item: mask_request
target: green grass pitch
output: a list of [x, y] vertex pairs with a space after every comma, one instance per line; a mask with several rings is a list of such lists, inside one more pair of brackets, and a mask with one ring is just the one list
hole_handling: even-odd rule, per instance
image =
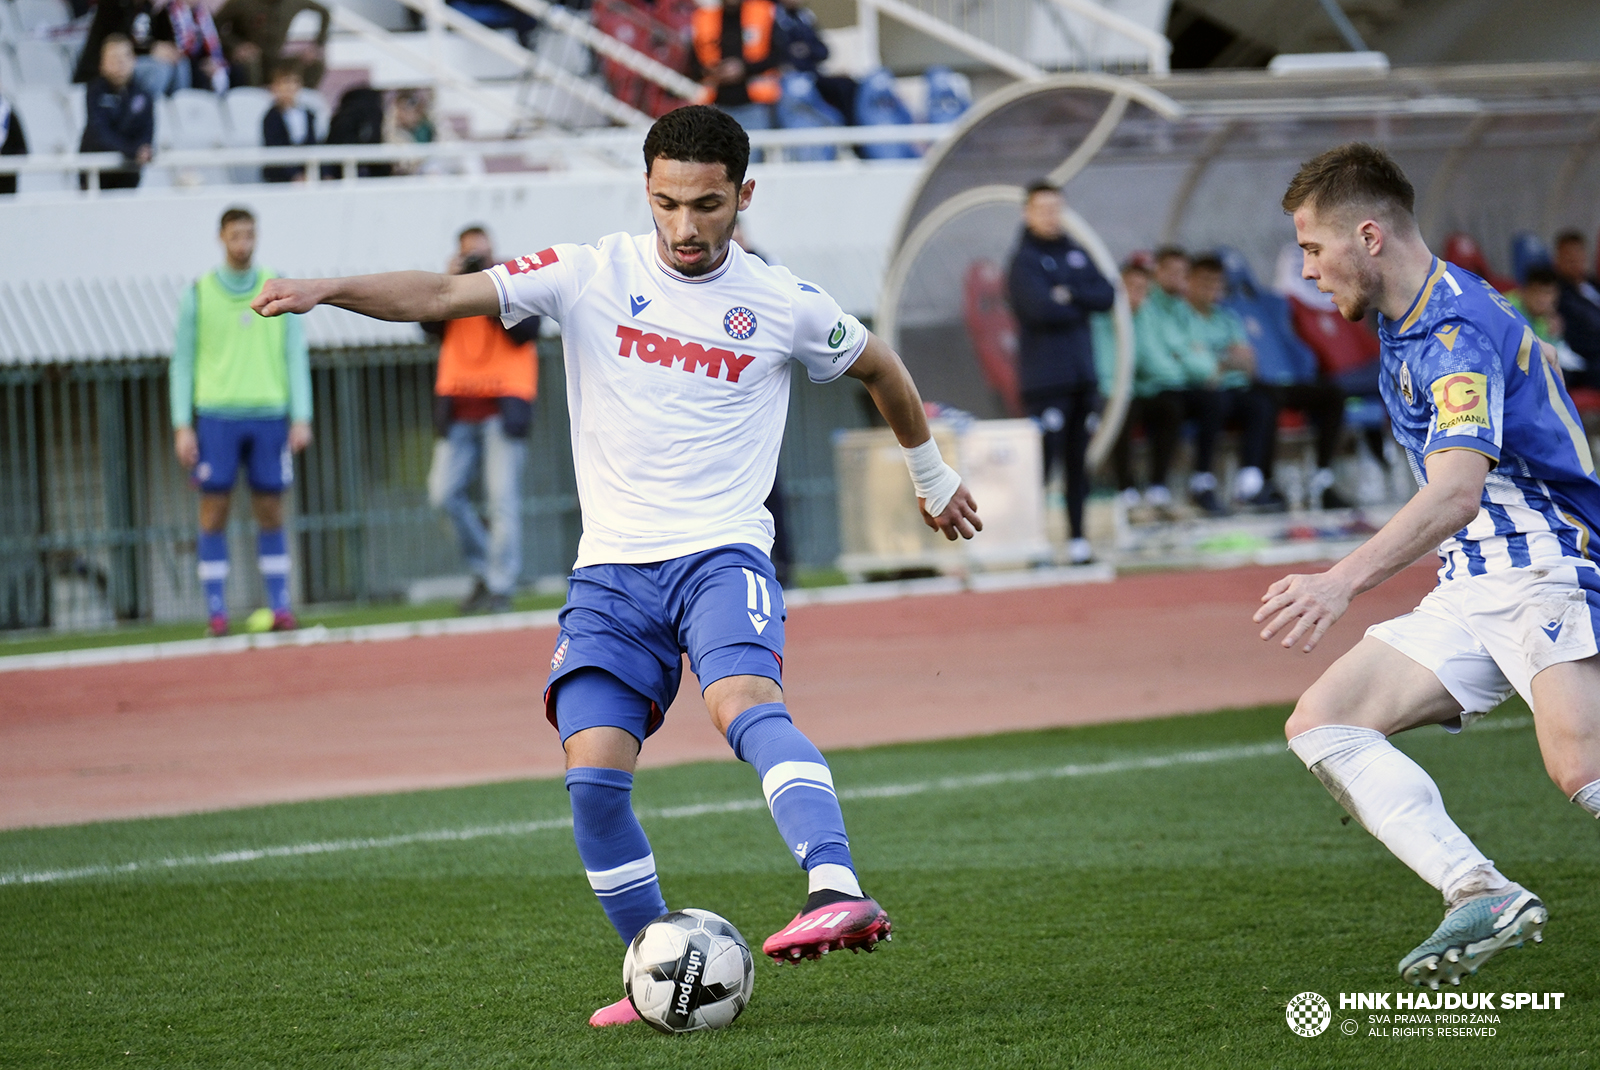
[[[720, 1033], [665, 1038], [641, 1026], [591, 1031], [587, 1013], [620, 995], [621, 948], [586, 886], [568, 830], [561, 782], [539, 781], [0, 835], [0, 1066], [669, 1067], [1420, 1066], [1591, 1067], [1600, 1039], [1600, 842], [1594, 822], [1566, 803], [1544, 776], [1527, 710], [1514, 703], [1458, 739], [1428, 728], [1400, 742], [1434, 774], [1458, 821], [1507, 872], [1537, 890], [1553, 911], [1545, 944], [1502, 953], [1461, 990], [1565, 992], [1560, 1011], [1501, 1011], [1494, 1038], [1369, 1037], [1364, 1015], [1338, 1011], [1338, 992], [1400, 992], [1394, 963], [1439, 921], [1438, 897], [1352, 823], [1281, 744], [1282, 708], [830, 754], [865, 884], [893, 913], [897, 938], [882, 951], [780, 969], [759, 962], [753, 1001], [741, 1020]], [[793, 915], [804, 891], [744, 766], [729, 762], [642, 772], [636, 789], [670, 904], [710, 908], [732, 919], [754, 946]], [[1285, 1002], [1308, 989], [1334, 1002], [1334, 1026], [1316, 1038], [1297, 1037], [1284, 1023]], [[415, 833], [470, 829], [484, 834], [418, 842]], [[67, 870], [88, 874], [25, 884], [18, 875]], [[226, 856], [227, 852], [307, 844], [291, 852]], [[1360, 1036], [1342, 1034], [1343, 1019], [1359, 1018]]]

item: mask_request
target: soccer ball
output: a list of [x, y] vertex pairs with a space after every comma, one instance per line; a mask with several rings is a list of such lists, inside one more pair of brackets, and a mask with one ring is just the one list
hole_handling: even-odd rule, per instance
[[738, 1017], [750, 999], [754, 978], [753, 958], [747, 943], [733, 925], [713, 912], [688, 908], [661, 916], [640, 930], [627, 949], [623, 965], [623, 986], [641, 1018], [658, 1030], [670, 1034], [726, 1027]]

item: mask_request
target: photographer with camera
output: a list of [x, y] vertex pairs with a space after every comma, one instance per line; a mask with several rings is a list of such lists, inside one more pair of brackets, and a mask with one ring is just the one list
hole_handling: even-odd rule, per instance
[[[434, 421], [437, 436], [428, 482], [430, 504], [447, 512], [456, 528], [465, 562], [475, 578], [472, 591], [460, 607], [464, 614], [508, 611], [521, 569], [521, 484], [537, 389], [539, 317], [534, 316], [507, 330], [497, 317], [473, 317], [421, 325], [424, 331], [441, 339], [435, 388]], [[458, 234], [458, 250], [446, 269], [450, 274], [472, 274], [495, 264], [491, 241], [484, 227], [470, 226]], [[481, 465], [487, 527], [467, 492]]]

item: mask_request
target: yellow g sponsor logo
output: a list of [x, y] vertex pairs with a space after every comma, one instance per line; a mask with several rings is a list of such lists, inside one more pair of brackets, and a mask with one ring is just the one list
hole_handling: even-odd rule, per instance
[[1485, 374], [1469, 372], [1455, 372], [1435, 380], [1430, 388], [1437, 412], [1437, 430], [1444, 431], [1468, 425], [1490, 428], [1488, 383]]

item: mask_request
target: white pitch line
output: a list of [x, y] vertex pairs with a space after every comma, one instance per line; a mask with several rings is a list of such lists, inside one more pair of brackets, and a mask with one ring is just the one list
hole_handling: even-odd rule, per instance
[[[571, 828], [569, 817], [456, 829], [434, 830], [381, 837], [322, 841], [64, 869], [0, 873], [0, 886], [55, 883], [78, 879], [171, 869], [217, 866], [271, 859], [393, 848], [417, 844], [461, 842], [490, 837], [525, 835], [547, 830]], [[951, 792], [975, 788], [1224, 762], [1285, 753], [1285, 743], [1269, 742], [1029, 770], [1019, 770], [841, 790], [837, 795], [843, 800], [894, 798], [933, 792]], [[643, 820], [667, 820], [765, 809], [761, 799], [741, 799], [638, 811]], [[1518, 717], [1478, 724], [1470, 730], [1526, 728], [1533, 724], [1531, 717]]]

